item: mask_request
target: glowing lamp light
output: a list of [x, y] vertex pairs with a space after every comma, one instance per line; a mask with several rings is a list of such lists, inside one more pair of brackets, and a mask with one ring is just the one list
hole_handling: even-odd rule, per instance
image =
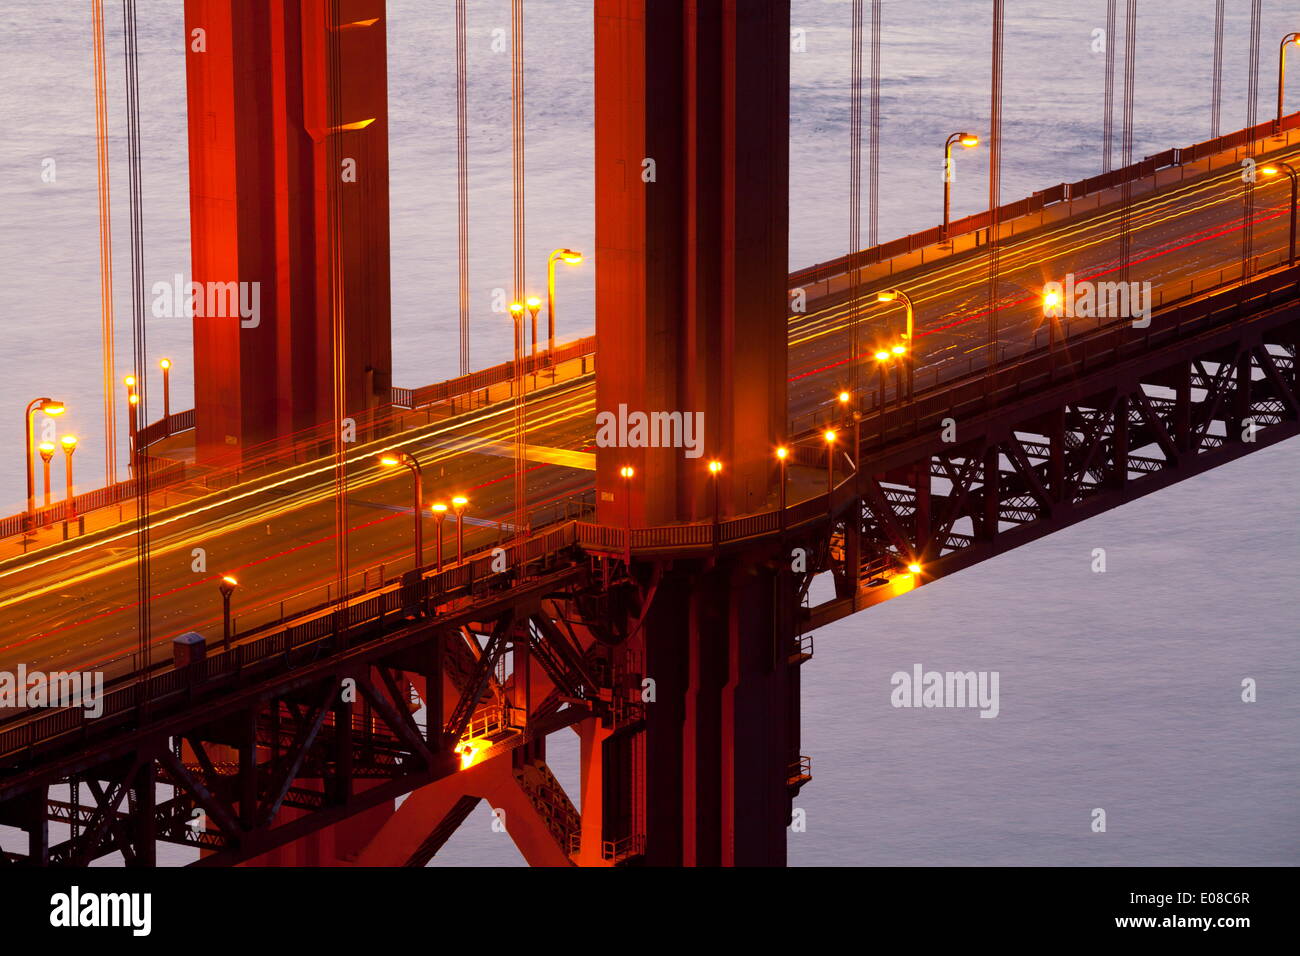
[[440, 502], [439, 503], [435, 503], [431, 506], [431, 510], [436, 514], [441, 515], [447, 511], [447, 505]]
[[238, 581], [232, 576], [224, 575], [221, 580], [226, 584], [232, 587], [238, 586]]
[[876, 360], [882, 362], [887, 361], [890, 357], [890, 352], [886, 350], [880, 350], [875, 353]]
[[980, 141], [978, 136], [974, 134], [965, 133], [960, 135], [959, 141], [963, 147], [972, 148], [978, 145]]
[[477, 740], [462, 741], [456, 748], [455, 752], [460, 755], [461, 761], [461, 769], [466, 769], [474, 764], [479, 753], [486, 749], [487, 745], [485, 742]]
[[625, 479], [631, 479], [635, 473], [634, 468], [630, 466], [624, 466], [620, 468], [620, 476]]
[[785, 460], [788, 456], [789, 452], [788, 448], [784, 447], [778, 447], [776, 450], [776, 457], [780, 460]]
[[877, 296], [877, 301], [882, 302], [891, 302], [896, 301], [898, 297], [896, 292], [892, 291], [880, 291]]
[[465, 507], [468, 503], [468, 499], [462, 496], [457, 496], [452, 499], [453, 506], [459, 509]]
[[847, 404], [850, 400], [850, 393], [847, 391], [841, 391], [838, 395], [839, 402], [843, 404]]
[[892, 347], [892, 352], [897, 355], [903, 355], [906, 351], [906, 346], [901, 344], [897, 344]]
[[136, 384], [136, 379], [134, 375], [129, 375], [124, 378], [124, 384], [129, 388], [133, 388]]
[[172, 367], [172, 363], [170, 359], [166, 358], [162, 358], [159, 362], [160, 368], [164, 370], [168, 370]]
[[49, 462], [52, 458], [55, 448], [54, 444], [47, 442], [43, 442], [39, 444], [38, 449], [41, 457], [45, 462]]
[[580, 264], [584, 261], [583, 256], [579, 253], [573, 253], [562, 256], [562, 258], [565, 263], [571, 265], [576, 265]]
[[524, 312], [525, 308], [522, 303], [515, 302], [510, 304], [509, 310], [512, 314], [517, 316], [522, 314]]
[[74, 450], [78, 443], [78, 438], [73, 435], [66, 435], [61, 438], [61, 443], [65, 450], [70, 452]]
[[920, 574], [922, 570], [922, 566], [918, 563], [913, 562], [907, 565], [907, 569], [910, 573], [915, 574]]
[[530, 296], [526, 301], [526, 305], [528, 309], [533, 310], [540, 308], [541, 304], [541, 300], [535, 296]]
[[389, 467], [395, 466], [400, 464], [400, 462], [395, 456], [386, 454], [379, 457], [378, 461], [382, 465]]
[[1278, 175], [1280, 171], [1278, 167], [1272, 166], [1265, 166], [1260, 169], [1261, 174], [1270, 177]]
[[722, 470], [722, 463], [718, 460], [714, 459], [709, 461], [708, 465], [708, 469], [711, 474], [715, 476]]
[[139, 404], [140, 398], [138, 394], [132, 393], [129, 397], [129, 403], [134, 406]]
[[57, 416], [62, 414], [66, 411], [66, 407], [62, 403], [56, 402], [49, 402], [40, 405], [40, 411], [49, 416]]
[[838, 434], [833, 430], [829, 429], [824, 432], [823, 438], [829, 443], [834, 443]]

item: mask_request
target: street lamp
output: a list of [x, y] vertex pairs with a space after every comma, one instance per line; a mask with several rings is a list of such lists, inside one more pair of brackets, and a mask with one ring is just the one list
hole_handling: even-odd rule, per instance
[[945, 142], [944, 186], [943, 201], [943, 218], [942, 237], [948, 239], [950, 217], [950, 199], [951, 185], [955, 171], [951, 154], [953, 145], [959, 143], [966, 148], [974, 148], [979, 142], [977, 135], [962, 132], [951, 134]]
[[[166, 422], [170, 417], [170, 396], [169, 375], [172, 364], [170, 358], [162, 358], [159, 363], [163, 377], [163, 418]], [[169, 427], [166, 432], [170, 433]]]
[[538, 315], [541, 307], [541, 300], [535, 296], [530, 296], [525, 301], [525, 305], [531, 319], [531, 339], [530, 354], [535, 358], [537, 351], [538, 319]]
[[885, 382], [886, 366], [891, 357], [891, 353], [887, 350], [881, 349], [874, 354], [879, 372], [879, 380], [878, 391], [879, 393], [878, 404], [879, 411], [883, 411], [885, 400]]
[[708, 470], [712, 478], [713, 490], [714, 518], [713, 516], [715, 548], [718, 542], [720, 519], [719, 476], [722, 469], [722, 462], [716, 459], [708, 461]]
[[220, 578], [219, 587], [223, 602], [223, 649], [229, 651], [231, 638], [231, 598], [239, 582], [232, 576], [227, 575]]
[[787, 491], [786, 487], [787, 463], [789, 448], [780, 445], [775, 452], [778, 461], [779, 475], [779, 501], [780, 523], [783, 531], [785, 527], [786, 519], [785, 511]]
[[[48, 442], [43, 442], [38, 445], [38, 451], [43, 464], [43, 509], [49, 509], [51, 502], [51, 463], [55, 450], [55, 445]], [[48, 528], [48, 515], [46, 524]]]
[[66, 479], [66, 501], [65, 522], [70, 522], [76, 518], [76, 506], [74, 492], [73, 469], [73, 462], [72, 457], [77, 447], [78, 439], [72, 435], [66, 435], [61, 438], [61, 444], [65, 453]]
[[443, 556], [443, 526], [447, 510], [447, 505], [443, 503], [440, 502], [432, 504], [431, 509], [435, 519], [437, 531], [436, 570], [440, 572], [442, 570]]
[[423, 528], [422, 524], [423, 510], [422, 475], [421, 466], [414, 456], [405, 452], [389, 452], [379, 456], [379, 463], [386, 467], [404, 466], [412, 472], [414, 483], [413, 492], [415, 565], [417, 570], [423, 567]]
[[1054, 351], [1056, 347], [1058, 328], [1058, 320], [1062, 313], [1062, 304], [1060, 292], [1050, 291], [1044, 294], [1042, 302], [1044, 319], [1049, 323], [1049, 351]]
[[457, 522], [457, 564], [463, 563], [464, 525], [464, 512], [469, 500], [462, 496], [457, 496], [452, 499], [452, 504], [455, 511]]
[[1297, 175], [1297, 171], [1290, 163], [1278, 161], [1275, 165], [1266, 166], [1262, 170], [1263, 174], [1270, 177], [1278, 175], [1280, 168], [1285, 170], [1291, 181], [1291, 209], [1289, 243], [1289, 265], [1294, 267], [1296, 258], [1296, 235], [1297, 201], [1300, 196], [1300, 179]]
[[569, 265], [580, 265], [583, 261], [582, 253], [566, 248], [561, 248], [553, 251], [548, 258], [547, 268], [548, 282], [547, 314], [548, 318], [548, 351], [552, 354], [550, 360], [553, 364], [553, 354], [555, 347], [555, 333], [556, 329], [555, 310], [555, 266], [558, 261], [562, 261]]
[[906, 383], [906, 394], [909, 401], [912, 397], [913, 385], [914, 361], [915, 357], [913, 337], [914, 321], [914, 306], [909, 296], [900, 290], [892, 289], [879, 292], [877, 298], [879, 302], [889, 302], [900, 301], [904, 304], [906, 312], [906, 328], [903, 344], [893, 346], [892, 351], [897, 355], [902, 356], [906, 354], [905, 362], [907, 367]]
[[1292, 32], [1283, 37], [1279, 49], [1279, 62], [1277, 115], [1276, 120], [1277, 131], [1280, 132], [1281, 123], [1284, 113], [1285, 69], [1287, 49], [1289, 42], [1300, 46], [1300, 32]]
[[44, 396], [34, 400], [27, 405], [24, 415], [27, 491], [27, 508], [25, 520], [25, 530], [28, 534], [35, 532], [35, 505], [33, 443], [33, 421], [35, 413], [39, 411], [48, 416], [55, 417], [62, 414], [67, 410], [64, 404]]
[[832, 429], [828, 429], [822, 434], [827, 444], [828, 486], [828, 496], [833, 490], [834, 454], [834, 449], [837, 436], [836, 432]]
[[619, 473], [624, 481], [624, 492], [626, 515], [626, 527], [628, 559], [630, 560], [631, 538], [631, 491], [630, 487], [631, 481], [635, 474], [635, 469], [631, 466], [622, 466]]

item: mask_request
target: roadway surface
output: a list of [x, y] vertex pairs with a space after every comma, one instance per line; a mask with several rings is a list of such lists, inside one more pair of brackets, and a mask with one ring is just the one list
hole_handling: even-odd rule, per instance
[[[241, 582], [234, 599], [238, 632], [323, 603], [336, 593], [336, 512], [331, 460], [291, 468], [200, 498], [155, 511], [151, 548], [153, 660], [170, 658], [170, 639], [196, 629], [213, 645], [221, 639], [220, 575], [231, 574]], [[839, 389], [852, 386], [854, 364], [862, 369], [857, 385], [864, 408], [875, 402], [878, 379], [872, 353], [896, 339], [902, 326], [902, 307], [875, 302], [875, 289], [896, 285], [909, 293], [916, 305], [917, 390], [983, 365], [988, 347], [988, 253], [980, 249], [869, 285], [855, 303], [829, 296], [790, 320], [790, 419], [797, 428], [830, 408]], [[417, 454], [424, 467], [426, 504], [463, 493], [467, 498], [465, 552], [493, 545], [509, 532], [513, 513], [513, 406], [503, 402], [402, 432], [380, 443], [358, 445], [349, 452], [346, 533], [351, 589], [413, 567], [411, 481], [406, 469], [384, 469], [375, 462], [379, 451], [398, 448]], [[104, 669], [109, 676], [134, 666], [138, 613], [134, 530], [127, 525], [83, 543], [72, 542], [0, 564], [0, 670], [14, 671], [21, 662], [31, 671]], [[1232, 168], [1134, 200], [1130, 279], [1173, 291], [1190, 278], [1240, 267], [1243, 218], [1242, 185]], [[999, 357], [1012, 357], [1046, 342], [1040, 297], [1043, 284], [1073, 273], [1077, 280], [1117, 281], [1117, 210], [1061, 222], [1007, 242], [1000, 253]], [[529, 398], [529, 502], [535, 524], [550, 520], [594, 486], [586, 455], [595, 437], [594, 376], [589, 374], [536, 389]], [[1289, 182], [1282, 180], [1256, 189], [1254, 240], [1257, 255], [1285, 249], [1289, 219]], [[426, 511], [425, 564], [436, 558], [437, 525]], [[456, 520], [448, 518], [443, 527], [446, 560], [455, 560]], [[859, 364], [849, 358], [855, 322], [858, 327]], [[1096, 328], [1095, 319], [1072, 322], [1078, 333]]]

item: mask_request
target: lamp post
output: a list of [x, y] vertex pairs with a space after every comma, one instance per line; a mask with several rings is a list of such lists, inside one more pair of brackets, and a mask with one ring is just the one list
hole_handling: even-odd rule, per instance
[[1058, 328], [1058, 320], [1062, 313], [1062, 305], [1060, 292], [1050, 291], [1043, 296], [1043, 315], [1049, 326], [1049, 352], [1054, 352], [1057, 346]]
[[379, 463], [385, 467], [403, 466], [412, 472], [413, 480], [414, 544], [416, 569], [423, 568], [423, 490], [421, 466], [414, 456], [405, 452], [390, 452], [379, 456]]
[[1289, 42], [1300, 46], [1300, 32], [1292, 32], [1283, 37], [1279, 49], [1279, 66], [1276, 127], [1279, 133], [1284, 112], [1285, 78], [1285, 69], [1287, 49]]
[[878, 397], [878, 411], [882, 413], [884, 408], [885, 400], [885, 384], [886, 366], [892, 354], [887, 350], [882, 349], [875, 353], [879, 374]]
[[432, 504], [431, 509], [435, 519], [437, 531], [436, 569], [439, 573], [442, 570], [443, 558], [443, 526], [447, 511], [447, 505], [443, 503], [440, 502]]
[[834, 456], [834, 449], [837, 436], [836, 432], [832, 429], [827, 429], [823, 434], [827, 447], [828, 484], [827, 488], [829, 497], [833, 490]]
[[[42, 509], [49, 509], [51, 502], [51, 463], [55, 450], [55, 445], [48, 442], [43, 442], [38, 445], [38, 451], [43, 464], [43, 496]], [[48, 514], [46, 527], [49, 527]]]
[[467, 498], [461, 496], [457, 496], [452, 499], [453, 506], [457, 520], [457, 564], [463, 563], [464, 525], [464, 513], [468, 502]]
[[943, 183], [944, 183], [943, 200], [943, 220], [942, 235], [944, 239], [948, 238], [950, 218], [950, 199], [951, 185], [955, 172], [951, 153], [953, 145], [959, 142], [964, 148], [972, 148], [978, 145], [979, 141], [978, 137], [973, 134], [962, 132], [951, 134], [946, 140], [944, 149], [945, 155]]
[[624, 491], [626, 522], [626, 553], [627, 559], [630, 563], [631, 551], [631, 480], [635, 474], [635, 469], [631, 466], [622, 466], [619, 473], [624, 483]]
[[66, 488], [66, 503], [65, 522], [70, 522], [76, 518], [76, 506], [74, 492], [73, 469], [73, 454], [77, 448], [78, 439], [72, 435], [66, 435], [61, 438], [61, 444], [65, 454]]
[[896, 345], [892, 350], [895, 354], [902, 356], [906, 354], [904, 361], [906, 365], [906, 394], [909, 401], [912, 396], [912, 391], [915, 353], [913, 337], [914, 325], [914, 306], [909, 296], [897, 288], [879, 292], [877, 298], [881, 302], [889, 302], [900, 301], [904, 304], [906, 313], [906, 329], [902, 348]]
[[567, 248], [561, 248], [553, 251], [548, 258], [547, 269], [548, 280], [547, 293], [548, 343], [549, 361], [553, 364], [553, 354], [555, 347], [556, 320], [555, 315], [555, 266], [558, 261], [563, 261], [570, 265], [577, 265], [583, 263], [583, 257], [581, 253]]
[[513, 352], [515, 364], [515, 377], [521, 384], [523, 380], [522, 363], [524, 348], [523, 317], [527, 309], [523, 303], [515, 302], [510, 304], [509, 311], [514, 323], [514, 341]]
[[[162, 358], [159, 363], [162, 372], [163, 392], [163, 418], [165, 422], [169, 420], [170, 416], [170, 394], [169, 375], [172, 364], [170, 358]], [[165, 429], [170, 435], [170, 427]]]
[[535, 296], [530, 296], [525, 301], [525, 305], [531, 320], [531, 332], [530, 355], [535, 358], [537, 351], [538, 323], [538, 316], [541, 306], [541, 300]]
[[847, 422], [849, 415], [849, 408], [852, 397], [850, 392], [846, 390], [842, 390], [838, 393], [837, 398], [841, 411], [841, 415], [842, 421]]
[[778, 461], [779, 477], [779, 502], [780, 524], [781, 530], [785, 531], [786, 521], [786, 515], [787, 481], [787, 462], [789, 451], [787, 447], [779, 446], [775, 453]]
[[716, 459], [708, 461], [708, 469], [712, 478], [713, 506], [714, 545], [715, 549], [718, 547], [720, 534], [720, 508], [719, 485], [719, 476], [722, 469], [722, 462]]
[[1262, 169], [1263, 174], [1270, 177], [1278, 174], [1281, 168], [1285, 170], [1291, 181], [1291, 206], [1288, 261], [1290, 266], [1294, 266], [1296, 259], [1296, 235], [1297, 213], [1297, 201], [1300, 196], [1300, 178], [1297, 174], [1297, 170], [1290, 163], [1279, 161], [1274, 165], [1267, 166]]
[[219, 583], [219, 590], [221, 594], [223, 603], [223, 649], [229, 651], [232, 636], [231, 619], [231, 598], [239, 582], [232, 576], [227, 575], [222, 577]]
[[55, 417], [67, 411], [65, 405], [47, 397], [42, 397], [32, 401], [27, 405], [24, 413], [25, 449], [25, 467], [27, 483], [27, 509], [25, 519], [25, 532], [30, 534], [35, 532], [35, 504], [33, 446], [33, 422], [35, 413], [39, 411], [48, 416]]

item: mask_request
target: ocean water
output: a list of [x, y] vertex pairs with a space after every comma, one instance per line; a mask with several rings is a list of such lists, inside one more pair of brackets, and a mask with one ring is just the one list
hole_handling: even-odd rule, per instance
[[[804, 667], [804, 752], [813, 757], [814, 781], [798, 797], [808, 828], [789, 837], [792, 864], [1247, 864], [1300, 862], [1299, 665], [1294, 608], [1298, 527], [1293, 486], [1300, 446], [1290, 441], [819, 631], [816, 657]], [[47, 393], [70, 404], [66, 427], [83, 437], [77, 460], [83, 488], [102, 480], [97, 204], [89, 4], [8, 0], [0, 34], [0, 326], [5, 369], [0, 401], [12, 408], [13, 436], [0, 460], [0, 504], [17, 511], [22, 498], [18, 407]], [[454, 61], [451, 0], [389, 0], [394, 381], [415, 387], [456, 373]], [[950, 131], [987, 131], [990, 33], [988, 0], [886, 0], [884, 7], [880, 239], [931, 226], [940, 218], [940, 147]], [[1105, 21], [1105, 0], [1045, 0], [1007, 4], [1003, 201], [1100, 171], [1104, 57], [1093, 48]], [[543, 284], [545, 255], [558, 245], [592, 249], [592, 50], [590, 0], [530, 0], [526, 13], [528, 254], [531, 282]], [[847, 248], [849, 0], [793, 0], [792, 20], [807, 48], [792, 58], [791, 267], [831, 258]], [[493, 51], [494, 30], [509, 33], [509, 0], [478, 0], [470, 6], [473, 365], [501, 361], [510, 346], [508, 322], [489, 310], [493, 288], [508, 286], [510, 271], [509, 55]], [[139, 0], [146, 287], [188, 271], [189, 231], [181, 0]], [[1208, 138], [1214, 0], [1147, 0], [1139, 18], [1134, 157]], [[919, 663], [929, 670], [998, 670], [1002, 712], [990, 721], [971, 711], [893, 709], [889, 675]], [[125, 331], [129, 306], [120, 3], [107, 0], [117, 324]], [[1247, 124], [1248, 4], [1229, 4], [1222, 128]], [[520, 862], [481, 806], [439, 856], [438, 864]], [[174, 408], [190, 405], [189, 328], [183, 320], [149, 319], [150, 356], [174, 358]], [[560, 334], [566, 339], [592, 330], [593, 269], [588, 265], [560, 273]], [[1294, 9], [1265, 5], [1258, 118], [1274, 109], [1277, 39], [1294, 27]], [[986, 207], [986, 149], [959, 154], [953, 216]], [[576, 747], [559, 735], [550, 749], [557, 774], [576, 793]], [[1242, 679], [1258, 681], [1258, 702], [1240, 702]], [[1107, 833], [1091, 832], [1092, 809], [1106, 809]], [[126, 369], [130, 336], [118, 335], [118, 369]], [[153, 370], [150, 419], [160, 410], [159, 378]], [[1095, 547], [1107, 550], [1106, 573], [1091, 571]]]

